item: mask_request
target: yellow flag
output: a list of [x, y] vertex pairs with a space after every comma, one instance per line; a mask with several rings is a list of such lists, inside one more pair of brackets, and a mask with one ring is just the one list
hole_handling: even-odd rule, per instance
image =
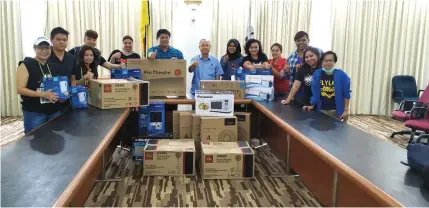
[[149, 0], [142, 0], [141, 3], [140, 31], [142, 46], [142, 54], [146, 55], [147, 50], [151, 47], [151, 35], [150, 26]]

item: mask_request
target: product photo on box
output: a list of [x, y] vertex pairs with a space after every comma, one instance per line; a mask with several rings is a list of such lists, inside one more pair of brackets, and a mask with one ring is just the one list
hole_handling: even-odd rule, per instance
[[229, 91], [205, 91], [197, 90], [195, 94], [195, 101], [196, 115], [205, 116], [233, 116], [234, 106], [234, 94]]

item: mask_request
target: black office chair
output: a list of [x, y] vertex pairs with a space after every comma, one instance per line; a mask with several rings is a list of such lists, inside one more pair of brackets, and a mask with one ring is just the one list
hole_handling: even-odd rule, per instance
[[397, 75], [399, 76], [394, 76], [392, 79], [392, 98], [394, 102], [400, 104], [403, 100], [412, 101], [417, 101], [419, 96], [420, 91], [424, 91], [422, 90], [418, 90], [417, 88], [417, 84], [415, 79], [413, 76], [403, 75]]

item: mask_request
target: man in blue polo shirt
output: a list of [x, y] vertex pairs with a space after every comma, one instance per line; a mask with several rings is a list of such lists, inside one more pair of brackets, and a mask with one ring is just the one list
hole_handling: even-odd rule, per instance
[[169, 45], [169, 41], [171, 34], [168, 30], [164, 29], [160, 29], [157, 33], [157, 39], [160, 45], [152, 47], [148, 50], [147, 55], [148, 59], [153, 59], [151, 60], [158, 59], [184, 59], [182, 52], [179, 50], [170, 46]]
[[219, 80], [221, 75], [224, 73], [220, 63], [217, 58], [209, 54], [211, 48], [210, 41], [203, 39], [199, 42], [199, 47], [201, 54], [196, 56], [191, 59], [190, 63], [193, 63], [189, 66], [188, 71], [193, 74], [192, 85], [191, 90], [191, 94], [195, 94], [195, 90], [200, 90], [200, 80]]

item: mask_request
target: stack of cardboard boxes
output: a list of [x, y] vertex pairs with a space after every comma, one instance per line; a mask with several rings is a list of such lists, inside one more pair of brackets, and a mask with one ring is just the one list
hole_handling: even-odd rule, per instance
[[[196, 154], [195, 160], [200, 164], [201, 173], [204, 179], [240, 179], [253, 178], [254, 158], [254, 151], [249, 147], [250, 135], [250, 118], [251, 114], [247, 112], [233, 112], [234, 95], [230, 92], [197, 91], [196, 96], [196, 112], [188, 111], [173, 111], [173, 137], [182, 140], [194, 139]], [[203, 109], [198, 109], [201, 105]]]

